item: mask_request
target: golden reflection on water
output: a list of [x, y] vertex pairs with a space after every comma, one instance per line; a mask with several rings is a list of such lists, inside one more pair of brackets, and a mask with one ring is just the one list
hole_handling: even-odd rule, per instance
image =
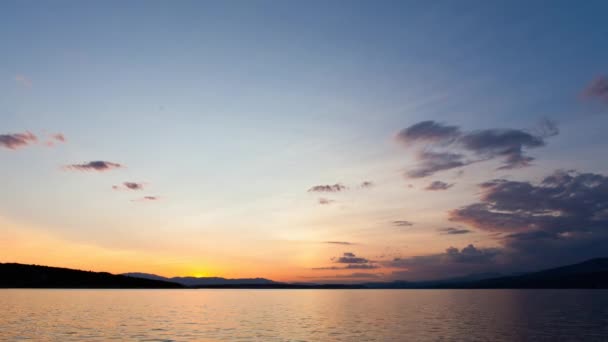
[[608, 341], [608, 291], [587, 290], [57, 290], [0, 290], [0, 340], [94, 341], [121, 340], [150, 341], [462, 341], [580, 340], [591, 341]]

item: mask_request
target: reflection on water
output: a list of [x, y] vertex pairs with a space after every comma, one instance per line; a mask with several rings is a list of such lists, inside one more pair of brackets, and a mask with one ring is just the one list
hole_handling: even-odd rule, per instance
[[608, 291], [598, 290], [0, 290], [0, 341], [21, 339], [71, 341], [95, 340], [186, 341], [436, 341], [608, 341]]

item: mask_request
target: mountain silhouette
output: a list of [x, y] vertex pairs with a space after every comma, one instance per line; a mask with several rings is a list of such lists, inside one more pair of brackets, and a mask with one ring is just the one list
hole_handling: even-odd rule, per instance
[[188, 287], [207, 286], [234, 285], [261, 285], [280, 284], [280, 283], [264, 278], [249, 278], [229, 279], [218, 277], [178, 277], [168, 278], [152, 274], [132, 272], [134, 273], [125, 273], [121, 275], [137, 278], [157, 280], [177, 283]]
[[163, 281], [148, 279], [136, 278], [102, 272], [98, 272], [84, 271], [64, 268], [13, 263], [0, 263], [0, 288], [183, 288], [180, 284]]
[[598, 258], [575, 264], [523, 274], [499, 277], [494, 274], [480, 274], [442, 280], [413, 282], [405, 281], [347, 284], [283, 283], [261, 278], [228, 279], [217, 277], [178, 277], [168, 278], [148, 273], [129, 273], [118, 275], [102, 272], [95, 272], [53, 267], [12, 263], [0, 263], [0, 288], [7, 288], [241, 288], [264, 289], [426, 289], [516, 289], [520, 288], [555, 289], [561, 288], [598, 289], [608, 289], [608, 258]]

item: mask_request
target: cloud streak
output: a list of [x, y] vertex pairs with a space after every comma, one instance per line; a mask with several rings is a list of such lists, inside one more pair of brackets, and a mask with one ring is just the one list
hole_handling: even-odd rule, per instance
[[135, 191], [144, 189], [144, 183], [130, 182], [124, 182], [120, 185], [115, 185], [111, 187], [115, 190], [133, 190]]
[[307, 191], [310, 192], [327, 192], [332, 193], [339, 192], [343, 191], [347, 189], [344, 185], [337, 183], [338, 184], [330, 185], [317, 185], [312, 187]]
[[403, 227], [413, 226], [413, 223], [409, 221], [405, 220], [395, 220], [397, 221], [393, 221], [392, 223], [394, 226]]
[[97, 172], [102, 172], [109, 171], [115, 169], [123, 168], [124, 166], [120, 164], [106, 161], [91, 161], [91, 162], [80, 164], [76, 164], [66, 165], [64, 168], [68, 170], [83, 171], [88, 172], [92, 171]]

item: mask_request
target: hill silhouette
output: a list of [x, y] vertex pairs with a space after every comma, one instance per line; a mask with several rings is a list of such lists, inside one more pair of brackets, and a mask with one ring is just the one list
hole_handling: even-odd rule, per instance
[[413, 282], [405, 281], [347, 284], [283, 283], [261, 278], [228, 279], [216, 277], [178, 277], [170, 278], [144, 273], [129, 273], [121, 275], [114, 275], [109, 273], [84, 271], [63, 268], [12, 263], [0, 264], [0, 287], [5, 288], [201, 288], [256, 289], [485, 289], [561, 289], [608, 289], [608, 258], [598, 258], [576, 264], [513, 276], [498, 277], [494, 274], [476, 275], [432, 281]]
[[64, 268], [34, 265], [29, 265], [14, 263], [0, 263], [0, 287], [3, 288], [182, 288], [182, 285], [174, 283], [156, 280], [129, 277], [120, 275], [115, 275], [104, 272], [98, 272], [84, 271]]

